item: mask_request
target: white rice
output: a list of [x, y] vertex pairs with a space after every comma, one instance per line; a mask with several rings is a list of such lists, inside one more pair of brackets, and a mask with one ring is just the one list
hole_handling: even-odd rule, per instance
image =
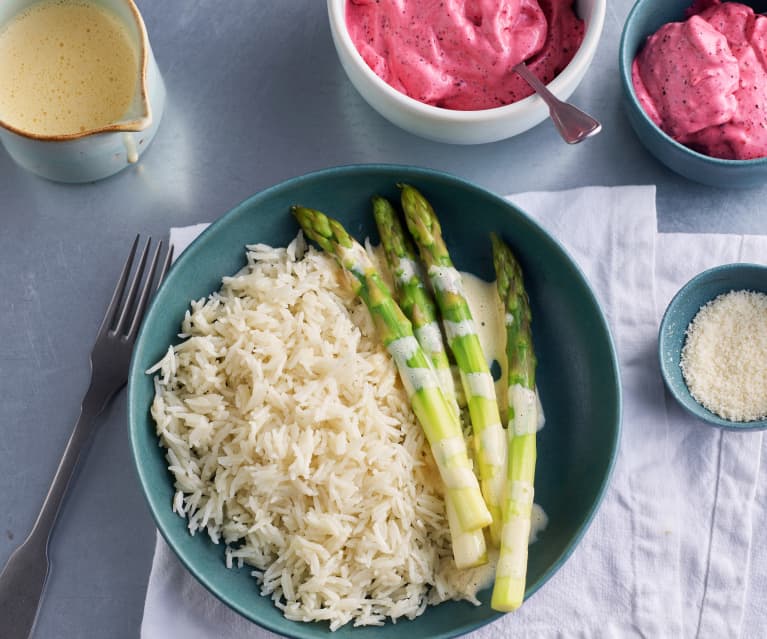
[[269, 595], [289, 620], [328, 621], [332, 631], [351, 621], [356, 625], [382, 625], [386, 619], [415, 618], [430, 604], [461, 598], [474, 602], [483, 571], [458, 571], [453, 563], [439, 476], [421, 430], [414, 417], [391, 359], [376, 337], [374, 326], [366, 307], [349, 291], [333, 258], [305, 246], [301, 235], [285, 249], [258, 245], [248, 247], [248, 266], [235, 276], [223, 278], [222, 290], [192, 304], [182, 324], [182, 341], [147, 373], [155, 373], [156, 394], [151, 411], [175, 481], [174, 511], [187, 518], [191, 535], [204, 529], [214, 543], [225, 542], [227, 566], [250, 565], [264, 595]]

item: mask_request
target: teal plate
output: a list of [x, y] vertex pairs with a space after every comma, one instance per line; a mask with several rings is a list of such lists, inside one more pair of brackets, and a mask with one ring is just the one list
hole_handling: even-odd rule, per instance
[[246, 568], [230, 570], [224, 566], [224, 545], [214, 545], [205, 534], [188, 535], [186, 521], [172, 512], [173, 484], [149, 411], [153, 395], [152, 379], [143, 372], [162, 357], [169, 345], [176, 342], [181, 320], [191, 301], [219, 289], [222, 276], [236, 273], [245, 263], [245, 244], [261, 242], [284, 247], [299, 230], [288, 208], [297, 203], [319, 209], [339, 218], [353, 236], [377, 240], [369, 199], [375, 193], [398, 199], [397, 181], [406, 181], [420, 188], [433, 204], [441, 220], [447, 244], [458, 268], [489, 280], [494, 279], [488, 232], [497, 230], [513, 247], [524, 269], [532, 306], [535, 348], [539, 358], [538, 385], [546, 416], [546, 427], [540, 431], [536, 499], [550, 517], [548, 527], [530, 549], [527, 597], [533, 594], [562, 566], [585, 532], [606, 489], [620, 439], [621, 391], [616, 355], [607, 322], [583, 274], [558, 243], [535, 222], [505, 200], [461, 179], [427, 169], [390, 165], [362, 165], [328, 169], [286, 181], [251, 197], [211, 225], [177, 260], [153, 300], [139, 335], [129, 375], [129, 425], [131, 446], [140, 481], [159, 531], [189, 571], [215, 596], [248, 619], [275, 632], [301, 639], [324, 637], [364, 639], [397, 637], [448, 638], [468, 632], [502, 616], [489, 608], [490, 589], [481, 593], [482, 605], [477, 607], [461, 601], [431, 607], [419, 618], [378, 627], [344, 627], [332, 634], [326, 623], [299, 623], [286, 620], [270, 599], [259, 595], [259, 586]]

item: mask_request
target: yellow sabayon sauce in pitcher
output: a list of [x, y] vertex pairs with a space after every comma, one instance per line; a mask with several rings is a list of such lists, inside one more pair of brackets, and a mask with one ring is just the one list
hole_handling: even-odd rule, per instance
[[43, 0], [30, 6], [0, 28], [0, 119], [18, 129], [40, 135], [67, 135], [95, 129], [120, 120], [131, 105], [137, 85], [138, 54], [120, 20], [98, 4], [82, 0]]

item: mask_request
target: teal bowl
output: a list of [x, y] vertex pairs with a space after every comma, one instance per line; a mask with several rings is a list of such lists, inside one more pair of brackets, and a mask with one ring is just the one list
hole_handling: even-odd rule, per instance
[[[627, 117], [639, 140], [653, 156], [673, 171], [689, 179], [706, 185], [723, 188], [750, 188], [764, 185], [767, 181], [767, 158], [748, 160], [727, 160], [709, 157], [680, 144], [664, 132], [649, 118], [637, 99], [632, 82], [631, 71], [633, 61], [645, 42], [646, 38], [656, 32], [663, 24], [684, 19], [685, 10], [692, 5], [692, 0], [638, 0], [630, 11], [624, 26], [619, 48], [619, 68]], [[745, 2], [759, 12], [767, 9], [767, 2]]]
[[414, 183], [432, 202], [440, 216], [447, 243], [457, 267], [488, 280], [494, 279], [488, 233], [496, 230], [513, 246], [524, 269], [532, 307], [535, 345], [539, 360], [538, 384], [547, 419], [545, 428], [540, 431], [536, 499], [550, 517], [548, 527], [530, 549], [527, 597], [533, 594], [561, 567], [581, 539], [595, 513], [606, 488], [617, 451], [620, 430], [621, 394], [618, 365], [610, 332], [602, 311], [584, 276], [560, 245], [529, 217], [502, 198], [458, 178], [426, 169], [387, 165], [364, 165], [333, 168], [295, 178], [254, 195], [215, 222], [179, 257], [154, 298], [140, 332], [131, 365], [128, 394], [129, 436], [138, 475], [159, 531], [189, 571], [219, 599], [250, 620], [277, 633], [296, 638], [379, 639], [391, 637], [447, 638], [463, 634], [501, 617], [489, 607], [490, 589], [480, 593], [481, 606], [454, 601], [430, 608], [419, 618], [378, 627], [344, 627], [331, 634], [327, 624], [288, 622], [269, 598], [260, 596], [258, 584], [246, 568], [229, 570], [224, 566], [224, 547], [212, 543], [205, 534], [188, 535], [186, 521], [172, 512], [173, 484], [149, 411], [153, 395], [152, 379], [144, 372], [164, 354], [169, 345], [177, 342], [180, 323], [191, 301], [219, 289], [222, 277], [237, 272], [245, 263], [245, 245], [255, 242], [286, 245], [299, 230], [288, 208], [298, 202], [337, 216], [354, 236], [378, 241], [369, 203], [372, 193], [398, 198], [397, 181]]
[[681, 352], [685, 342], [687, 328], [701, 307], [721, 294], [736, 290], [750, 290], [767, 294], [767, 266], [745, 263], [734, 263], [715, 267], [701, 273], [692, 279], [679, 290], [667, 307], [659, 327], [658, 354], [662, 376], [669, 392], [684, 409], [707, 424], [721, 428], [739, 431], [761, 430], [767, 428], [767, 420], [758, 420], [746, 422], [735, 422], [721, 418], [698, 403], [691, 395], [682, 375], [680, 364]]

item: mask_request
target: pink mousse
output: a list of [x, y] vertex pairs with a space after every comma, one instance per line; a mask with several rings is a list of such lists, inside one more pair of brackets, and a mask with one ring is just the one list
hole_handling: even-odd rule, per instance
[[584, 24], [574, 13], [570, 0], [349, 0], [346, 11], [347, 28], [356, 47], [370, 68], [391, 86], [412, 98], [431, 105], [458, 110], [476, 110], [496, 107], [517, 101], [532, 94], [532, 90], [511, 68], [523, 60], [542, 81], [549, 82], [569, 63], [583, 40]]
[[666, 24], [650, 37], [632, 65], [632, 79], [636, 94], [645, 112], [662, 130], [679, 142], [709, 156], [726, 159], [752, 159], [767, 156], [767, 18], [755, 15], [751, 8], [740, 3], [715, 0], [699, 0], [689, 9], [687, 21]]

